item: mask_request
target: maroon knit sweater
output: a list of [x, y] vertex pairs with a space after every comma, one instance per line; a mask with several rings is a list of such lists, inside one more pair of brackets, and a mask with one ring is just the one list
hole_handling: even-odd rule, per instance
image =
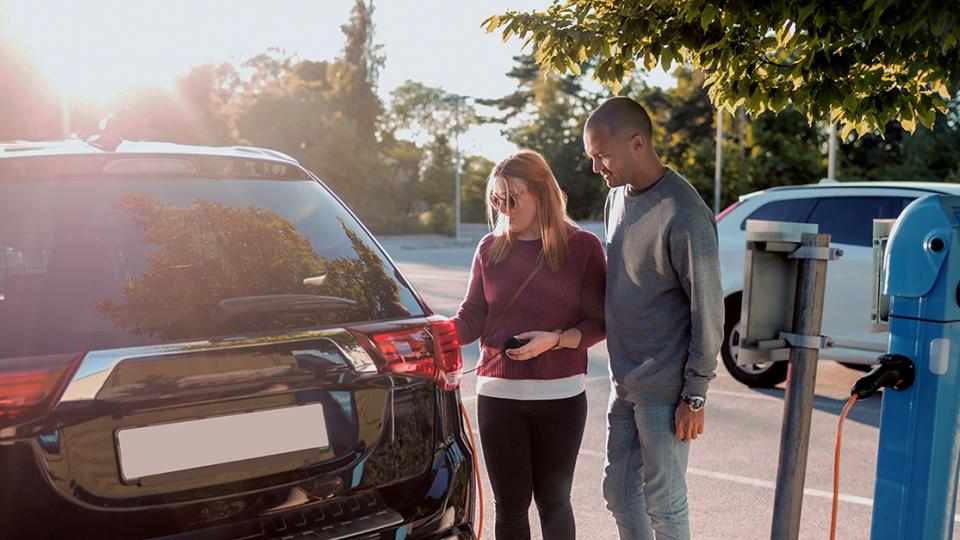
[[[482, 238], [475, 254], [467, 294], [454, 319], [461, 344], [467, 344], [481, 338], [481, 365], [478, 372], [483, 376], [511, 379], [556, 379], [587, 373], [587, 349], [605, 338], [604, 317], [604, 303], [606, 263], [600, 242], [595, 236], [578, 228], [570, 227], [567, 260], [556, 273], [545, 263], [514, 303], [492, 335], [488, 335], [491, 326], [537, 263], [542, 247], [542, 240], [515, 241], [506, 259], [497, 265], [491, 265], [488, 259], [494, 238], [492, 234]], [[547, 351], [532, 359], [517, 361], [499, 353], [509, 337], [528, 331], [548, 331], [578, 328], [582, 337], [578, 349], [565, 348]]]

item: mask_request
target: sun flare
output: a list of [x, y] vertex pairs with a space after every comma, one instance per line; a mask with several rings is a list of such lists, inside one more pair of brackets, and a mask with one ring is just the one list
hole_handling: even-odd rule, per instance
[[[172, 88], [175, 78], [184, 72], [184, 59], [169, 51], [169, 44], [177, 39], [175, 35], [164, 34], [161, 23], [170, 16], [160, 17], [154, 4], [99, 2], [93, 10], [89, 3], [43, 2], [8, 2], [5, 12], [6, 34], [18, 52], [38, 70], [41, 77], [45, 79], [66, 99], [106, 103], [127, 92], [144, 87]], [[185, 20], [178, 31], [188, 31], [189, 21]]]

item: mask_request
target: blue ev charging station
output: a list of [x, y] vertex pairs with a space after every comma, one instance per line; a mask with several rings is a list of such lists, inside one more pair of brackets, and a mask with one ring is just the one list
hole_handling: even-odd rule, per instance
[[884, 290], [890, 301], [888, 354], [881, 358], [881, 366], [857, 383], [853, 390], [867, 396], [881, 386], [893, 386], [901, 391], [884, 391], [881, 409], [880, 433], [871, 535], [871, 539], [951, 539], [956, 504], [960, 455], [960, 197], [934, 195], [917, 200], [907, 207], [894, 226], [886, 248]]

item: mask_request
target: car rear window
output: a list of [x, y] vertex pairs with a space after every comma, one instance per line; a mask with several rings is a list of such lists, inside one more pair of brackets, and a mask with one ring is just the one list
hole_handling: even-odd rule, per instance
[[272, 179], [261, 177], [160, 178], [156, 175], [60, 180], [20, 180], [16, 175], [0, 176], [0, 357], [110, 348], [224, 336], [245, 335], [422, 315], [424, 310], [407, 284], [356, 220], [322, 185], [311, 179]]
[[741, 230], [745, 230], [747, 220], [757, 220], [791, 222], [796, 222], [801, 223], [805, 222], [810, 210], [814, 206], [815, 199], [809, 198], [803, 198], [801, 199], [777, 200], [765, 204], [758, 208], [745, 219], [743, 221], [740, 226]]
[[904, 207], [902, 198], [884, 197], [825, 197], [817, 200], [817, 204], [808, 221], [819, 225], [819, 232], [831, 234], [831, 243], [844, 244], [867, 247], [872, 245], [873, 219], [896, 219]]

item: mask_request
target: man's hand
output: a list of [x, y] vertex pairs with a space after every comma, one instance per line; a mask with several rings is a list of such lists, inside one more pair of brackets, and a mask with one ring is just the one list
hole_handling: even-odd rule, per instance
[[704, 432], [704, 409], [695, 412], [682, 402], [676, 406], [675, 415], [676, 438], [686, 443], [695, 439]]
[[555, 332], [541, 331], [531, 331], [516, 335], [516, 338], [523, 340], [529, 340], [529, 342], [519, 348], [506, 350], [506, 355], [513, 360], [527, 360], [535, 357], [553, 348], [559, 344], [559, 334]]

